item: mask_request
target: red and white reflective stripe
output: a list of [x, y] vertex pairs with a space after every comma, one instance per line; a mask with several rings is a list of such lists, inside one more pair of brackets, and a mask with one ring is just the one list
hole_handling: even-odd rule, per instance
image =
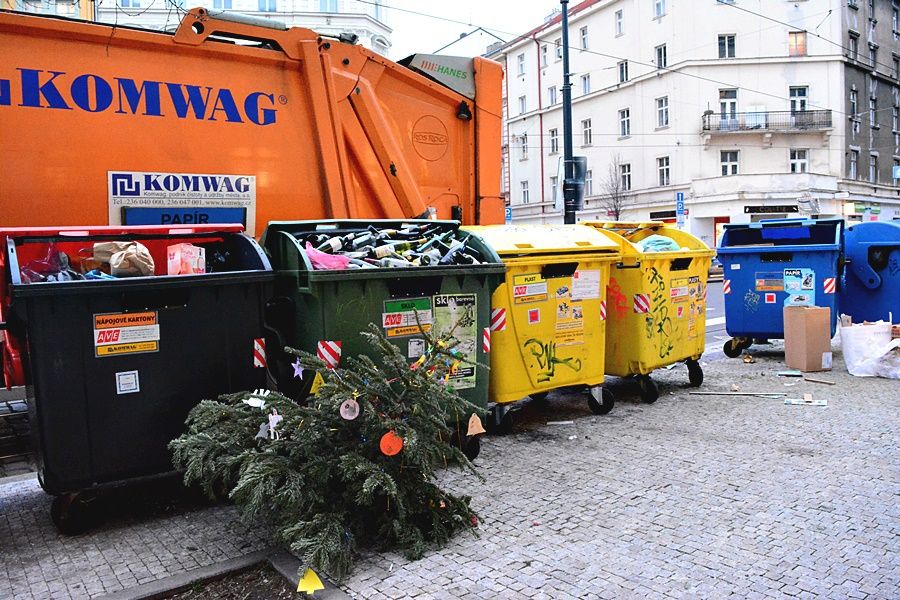
[[834, 294], [836, 291], [836, 278], [824, 278], [824, 293], [829, 294]]
[[730, 280], [724, 280], [723, 283], [723, 294], [730, 294], [731, 292], [731, 287]]
[[491, 351], [491, 327], [487, 327], [483, 329], [483, 352], [488, 353]]
[[600, 320], [606, 320], [607, 316], [607, 305], [605, 300], [602, 300], [600, 304]]
[[255, 338], [253, 344], [253, 363], [254, 367], [265, 368], [267, 365], [266, 360], [265, 339], [261, 338]]
[[650, 296], [647, 294], [636, 294], [634, 297], [633, 308], [634, 313], [649, 313], [650, 309]]
[[341, 341], [320, 340], [317, 345], [317, 356], [327, 364], [328, 368], [335, 369], [339, 364], [341, 357]]
[[506, 309], [502, 308], [497, 308], [492, 310], [491, 319], [491, 324], [490, 329], [493, 331], [502, 331], [506, 329], [507, 322], [506, 319]]

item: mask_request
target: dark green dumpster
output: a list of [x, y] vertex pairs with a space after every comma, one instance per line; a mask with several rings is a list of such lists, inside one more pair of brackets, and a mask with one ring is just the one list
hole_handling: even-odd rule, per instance
[[[268, 342], [270, 371], [283, 392], [299, 400], [308, 394], [313, 377], [296, 377], [292, 363], [295, 359], [279, 350], [286, 345], [314, 353], [333, 366], [339, 366], [342, 357], [364, 354], [377, 359], [361, 333], [371, 323], [376, 323], [413, 363], [426, 349], [420, 326], [438, 337], [451, 330], [460, 343], [456, 348], [469, 360], [484, 365], [489, 364], [489, 331], [492, 293], [503, 280], [505, 267], [494, 251], [475, 235], [468, 238], [467, 252], [476, 258], [477, 264], [314, 270], [306, 245], [328, 247], [328, 240], [371, 232], [419, 226], [451, 245], [471, 234], [459, 231], [456, 221], [408, 220], [333, 220], [327, 221], [271, 222], [261, 238], [277, 272], [275, 297], [267, 307]], [[485, 368], [463, 364], [448, 383], [461, 395], [478, 406], [487, 406], [489, 371]]]

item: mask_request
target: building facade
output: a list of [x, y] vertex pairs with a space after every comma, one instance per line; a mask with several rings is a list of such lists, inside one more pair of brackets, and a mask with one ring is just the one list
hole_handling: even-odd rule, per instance
[[363, 3], [353, 0], [119, 0], [108, 2], [97, 2], [90, 0], [0, 0], [4, 9], [58, 15], [134, 27], [172, 31], [177, 27], [186, 9], [204, 7], [212, 10], [233, 11], [259, 18], [276, 20], [293, 27], [305, 27], [326, 35], [357, 34], [360, 44], [385, 56], [390, 48], [391, 28], [386, 25], [383, 8], [378, 0]]
[[[795, 2], [780, 0], [587, 0], [570, 7], [569, 39], [575, 155], [587, 156], [586, 200], [579, 219], [674, 219], [676, 194], [683, 194], [687, 211], [686, 227], [711, 245], [716, 243], [722, 224], [804, 214], [861, 218], [900, 219], [900, 189], [891, 169], [900, 159], [898, 132], [897, 3], [890, 0], [810, 0]], [[516, 222], [559, 222], [562, 214], [555, 199], [561, 195], [562, 119], [561, 17], [552, 14], [542, 26], [488, 54], [505, 65], [504, 186]], [[874, 64], [868, 51], [871, 42], [877, 49]], [[856, 56], [849, 41], [854, 34], [858, 39]]]

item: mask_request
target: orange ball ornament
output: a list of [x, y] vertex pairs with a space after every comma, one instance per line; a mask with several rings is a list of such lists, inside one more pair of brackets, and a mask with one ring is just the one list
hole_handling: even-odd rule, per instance
[[380, 451], [387, 456], [394, 456], [400, 453], [403, 447], [403, 439], [392, 430], [383, 435], [380, 441]]

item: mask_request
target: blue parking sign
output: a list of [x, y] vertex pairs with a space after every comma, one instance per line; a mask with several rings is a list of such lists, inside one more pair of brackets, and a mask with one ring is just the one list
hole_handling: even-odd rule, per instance
[[505, 223], [509, 225], [512, 221], [512, 208], [510, 207], [506, 207], [505, 210]]

